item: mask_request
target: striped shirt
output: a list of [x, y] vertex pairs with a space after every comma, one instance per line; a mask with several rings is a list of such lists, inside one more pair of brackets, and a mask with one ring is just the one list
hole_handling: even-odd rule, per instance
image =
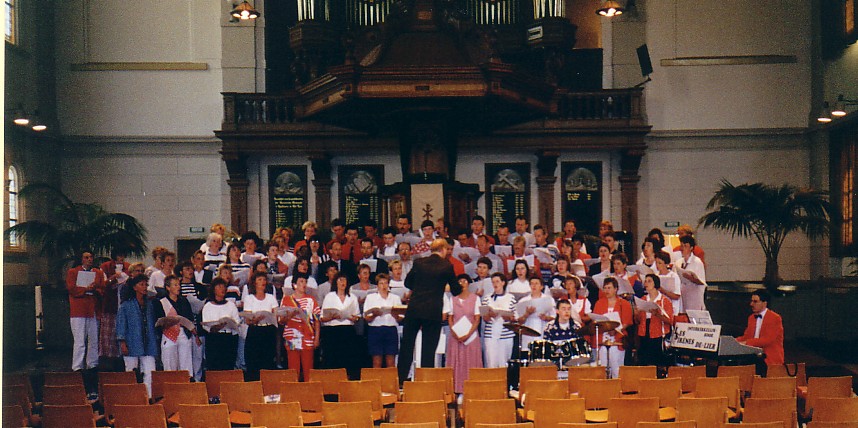
[[[513, 339], [515, 335], [513, 331], [503, 326], [506, 321], [501, 316], [497, 316], [485, 323], [484, 337], [496, 339]], [[515, 312], [515, 307], [516, 301], [515, 297], [508, 293], [501, 295], [496, 295], [484, 296], [481, 303], [496, 308], [509, 310]]]

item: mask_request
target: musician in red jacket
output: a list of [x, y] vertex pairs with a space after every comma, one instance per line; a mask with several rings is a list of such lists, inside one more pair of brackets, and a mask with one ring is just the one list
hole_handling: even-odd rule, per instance
[[766, 355], [765, 361], [767, 365], [780, 365], [784, 363], [784, 330], [781, 316], [768, 308], [768, 303], [771, 295], [765, 290], [757, 290], [752, 293], [750, 304], [752, 312], [748, 319], [748, 324], [744, 334], [736, 339], [741, 343], [748, 345], [762, 348]]

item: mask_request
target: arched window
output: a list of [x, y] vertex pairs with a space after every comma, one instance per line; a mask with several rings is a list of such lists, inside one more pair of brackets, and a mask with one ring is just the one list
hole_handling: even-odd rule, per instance
[[[19, 203], [18, 194], [20, 182], [17, 170], [14, 166], [10, 166], [7, 173], [8, 207], [8, 227], [15, 226], [19, 221]], [[19, 242], [18, 237], [14, 234], [9, 235], [9, 245], [12, 247], [19, 247]]]

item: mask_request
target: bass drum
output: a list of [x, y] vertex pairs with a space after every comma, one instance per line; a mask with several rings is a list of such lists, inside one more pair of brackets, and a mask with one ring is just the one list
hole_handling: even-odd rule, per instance
[[560, 352], [563, 358], [563, 366], [577, 366], [591, 362], [592, 350], [590, 344], [583, 338], [577, 338], [564, 341], [560, 346]]
[[555, 358], [556, 346], [553, 342], [545, 340], [535, 340], [528, 345], [529, 353], [529, 359], [531, 363], [542, 361], [550, 361]]
[[528, 367], [530, 363], [528, 359], [524, 358], [522, 359], [512, 359], [508, 360], [508, 369], [507, 373], [508, 385], [508, 389], [513, 389], [518, 390], [519, 386], [520, 372], [521, 367]]

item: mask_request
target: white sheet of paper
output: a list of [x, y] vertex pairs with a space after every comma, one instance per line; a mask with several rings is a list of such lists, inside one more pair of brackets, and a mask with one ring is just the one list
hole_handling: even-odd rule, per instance
[[362, 259], [359, 261], [359, 265], [361, 264], [365, 264], [369, 266], [371, 272], [376, 272], [377, 270], [378, 260], [376, 259]]
[[79, 271], [76, 278], [76, 286], [81, 287], [87, 287], [95, 281], [96, 275], [96, 271]]
[[476, 248], [460, 246], [461, 247], [454, 247], [453, 252], [453, 256], [461, 260], [462, 260], [461, 254], [467, 254], [469, 258], [469, 262], [474, 262], [480, 257], [479, 252]]
[[494, 245], [493, 248], [494, 248], [494, 252], [498, 257], [503, 258], [509, 257], [512, 253], [512, 246], [510, 245]]
[[192, 321], [182, 316], [177, 315], [175, 316], [167, 316], [157, 319], [155, 326], [162, 328], [169, 324], [173, 321], [177, 321], [183, 327], [190, 331], [195, 329], [195, 326]]
[[660, 309], [659, 306], [652, 302], [646, 301], [638, 297], [634, 297], [635, 303], [638, 310], [646, 311], [648, 312], [654, 309]]
[[535, 309], [533, 315], [537, 315], [550, 313], [552, 308], [554, 307], [554, 302], [552, 298], [548, 296], [542, 296], [542, 297], [521, 302], [516, 303], [516, 311], [520, 316], [524, 315], [528, 307], [534, 307]]
[[[451, 331], [453, 331], [457, 336], [462, 337], [469, 332], [472, 327], [472, 323], [467, 316], [463, 316], [451, 327]], [[474, 341], [478, 335], [476, 334], [472, 334], [468, 338], [463, 344], [468, 345]]]
[[485, 305], [479, 307], [481, 317], [482, 316], [486, 316], [490, 309], [495, 312], [495, 316], [505, 317], [512, 316], [513, 312], [506, 309], [502, 309]]

